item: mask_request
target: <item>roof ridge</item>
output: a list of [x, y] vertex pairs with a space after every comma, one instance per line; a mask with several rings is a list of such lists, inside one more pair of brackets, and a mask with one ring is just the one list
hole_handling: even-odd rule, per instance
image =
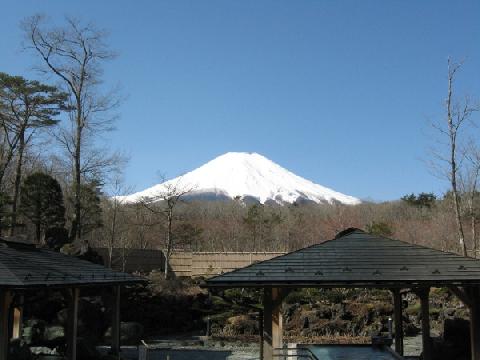
[[284, 254], [276, 256], [272, 258], [263, 260], [258, 262], [254, 262], [244, 267], [235, 269], [226, 273], [222, 274], [219, 274], [208, 279], [208, 281], [212, 280], [225, 274], [231, 274], [237, 272], [241, 270], [244, 270], [253, 266], [255, 266], [274, 259], [278, 259], [287, 256], [301, 251], [312, 247], [324, 244], [325, 242], [333, 240], [332, 238], [321, 243], [317, 243], [298, 249], [291, 252], [288, 252]]
[[[244, 267], [235, 269], [226, 273], [216, 275], [208, 279], [208, 281], [213, 280], [226, 274], [232, 274], [242, 270], [247, 269], [255, 265], [258, 265], [263, 263], [274, 259], [278, 259], [313, 247], [318, 246], [324, 245], [325, 243], [333, 241], [351, 234], [357, 231], [364, 233], [367, 233], [363, 230], [355, 227], [350, 227], [340, 232], [333, 238], [317, 243], [312, 244], [308, 246], [300, 248], [291, 252], [287, 252], [286, 254], [279, 255], [272, 258], [263, 260], [258, 262], [254, 262]], [[341, 233], [349, 231], [350, 230], [349, 234], [341, 235], [340, 237], [336, 237]]]
[[451, 251], [441, 250], [431, 247], [424, 245], [407, 242], [407, 241], [389, 237], [383, 236], [377, 236], [380, 238], [393, 241], [400, 242], [400, 243], [419, 248], [426, 249], [432, 251], [439, 252], [443, 254], [448, 254], [453, 255], [457, 257], [459, 257], [463, 259], [476, 261], [480, 261], [480, 259], [475, 258], [468, 256], [464, 256], [457, 253]]

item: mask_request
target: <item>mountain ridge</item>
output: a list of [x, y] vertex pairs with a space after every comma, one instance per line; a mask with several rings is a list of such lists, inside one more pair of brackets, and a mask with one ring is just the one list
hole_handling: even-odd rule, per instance
[[134, 194], [119, 197], [123, 202], [131, 203], [140, 201], [144, 198], [160, 198], [174, 188], [178, 191], [187, 191], [189, 196], [210, 194], [233, 199], [237, 198], [244, 199], [255, 199], [261, 203], [273, 201], [280, 204], [304, 201], [311, 201], [316, 203], [337, 202], [351, 205], [360, 204], [360, 200], [352, 196], [346, 195], [303, 178], [282, 167], [269, 159], [257, 153], [235, 152], [228, 152], [213, 159], [198, 168], [183, 175], [156, 185]]

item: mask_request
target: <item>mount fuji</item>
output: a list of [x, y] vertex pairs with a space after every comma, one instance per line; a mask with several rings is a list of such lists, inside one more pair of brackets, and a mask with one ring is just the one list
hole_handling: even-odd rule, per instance
[[181, 176], [130, 195], [117, 197], [124, 203], [133, 203], [138, 202], [145, 198], [161, 198], [171, 189], [189, 189], [188, 198], [221, 199], [236, 199], [257, 201], [263, 204], [272, 202], [280, 204], [299, 202], [332, 203], [337, 202], [350, 205], [358, 204], [362, 202], [357, 198], [343, 194], [298, 176], [263, 156], [257, 153], [229, 152], [210, 161], [198, 168]]

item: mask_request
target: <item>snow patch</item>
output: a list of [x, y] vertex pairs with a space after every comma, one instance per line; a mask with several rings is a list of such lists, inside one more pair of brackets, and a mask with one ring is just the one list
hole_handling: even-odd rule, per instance
[[172, 187], [193, 189], [192, 193], [198, 194], [207, 193], [213, 193], [231, 198], [256, 198], [262, 204], [269, 200], [281, 203], [293, 203], [299, 200], [303, 201], [308, 200], [316, 203], [335, 202], [352, 205], [362, 202], [357, 198], [340, 193], [296, 175], [263, 156], [257, 153], [229, 152], [218, 157], [198, 168], [181, 176], [128, 196], [119, 197], [123, 202], [132, 203], [137, 202], [144, 198], [154, 198], [160, 196]]

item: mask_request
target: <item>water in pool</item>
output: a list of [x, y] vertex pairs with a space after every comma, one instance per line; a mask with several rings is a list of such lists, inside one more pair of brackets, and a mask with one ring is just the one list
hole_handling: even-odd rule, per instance
[[312, 346], [308, 349], [320, 360], [391, 360], [396, 358], [389, 352], [381, 348], [366, 346], [353, 346], [330, 345], [326, 346]]

